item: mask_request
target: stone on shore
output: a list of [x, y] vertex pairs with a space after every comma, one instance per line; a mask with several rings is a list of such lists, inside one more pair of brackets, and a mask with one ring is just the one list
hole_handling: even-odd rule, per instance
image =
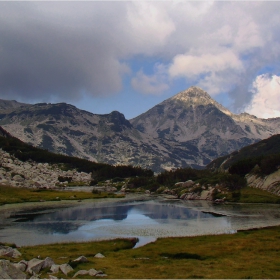
[[50, 269], [51, 272], [54, 273], [58, 273], [59, 271], [60, 265], [53, 264]]
[[74, 274], [73, 278], [77, 277], [79, 275], [88, 275], [89, 273], [89, 271], [85, 270], [80, 270]]
[[14, 248], [6, 246], [0, 245], [0, 256], [5, 256], [15, 258], [17, 258], [22, 255], [21, 254], [16, 248]]
[[98, 258], [105, 258], [105, 256], [100, 253], [98, 253], [93, 257]]
[[67, 276], [68, 273], [74, 270], [73, 269], [69, 264], [61, 264], [63, 265], [59, 265], [61, 266], [59, 267], [62, 273]]
[[7, 260], [0, 260], [0, 279], [26, 279], [26, 274], [22, 272], [22, 271], [17, 268]]
[[[89, 270], [88, 273], [89, 271], [89, 276], [94, 276], [100, 272], [96, 270], [92, 268], [92, 269]], [[103, 273], [103, 272], [102, 271], [102, 273]]]
[[28, 266], [26, 271], [31, 274], [33, 275], [34, 273], [38, 274], [42, 268], [44, 264], [44, 260], [36, 259], [38, 258], [34, 258], [28, 262]]
[[43, 264], [42, 269], [47, 268], [51, 268], [51, 266], [55, 264], [52, 258], [48, 257], [46, 257]]
[[81, 256], [79, 257], [72, 262], [75, 262], [80, 263], [84, 263], [88, 262], [88, 260], [85, 256]]

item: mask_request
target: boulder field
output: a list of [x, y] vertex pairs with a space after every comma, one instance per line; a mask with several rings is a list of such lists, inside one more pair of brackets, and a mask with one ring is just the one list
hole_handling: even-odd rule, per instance
[[15, 187], [38, 188], [52, 189], [58, 186], [63, 186], [68, 183], [67, 179], [72, 182], [84, 183], [84, 185], [89, 185], [91, 178], [91, 173], [79, 172], [75, 170], [71, 170], [65, 171], [61, 170], [57, 165], [53, 165], [46, 163], [39, 163], [32, 161], [23, 162], [6, 152], [0, 149], [0, 185], [9, 185]]
[[[40, 274], [42, 270], [47, 271], [50, 279], [58, 279], [54, 274], [61, 272], [66, 276], [70, 273], [74, 274], [74, 270], [69, 263], [59, 264], [61, 265], [55, 264], [52, 258], [48, 257], [44, 259], [40, 259], [38, 255], [38, 258], [34, 258], [28, 261], [24, 260], [17, 262], [13, 262], [9, 260], [5, 259], [0, 259], [0, 279], [40, 279]], [[9, 258], [15, 259], [20, 258], [21, 254], [17, 249], [7, 246], [0, 245], [0, 256], [11, 257]], [[88, 270], [79, 270], [72, 276], [75, 278], [80, 275], [86, 275], [98, 277], [102, 277], [107, 276], [103, 271], [92, 268]], [[89, 260], [84, 256], [80, 256], [71, 262], [71, 264], [75, 264], [75, 266], [81, 263], [85, 263]], [[94, 257], [99, 258], [104, 258], [105, 256], [98, 252]]]

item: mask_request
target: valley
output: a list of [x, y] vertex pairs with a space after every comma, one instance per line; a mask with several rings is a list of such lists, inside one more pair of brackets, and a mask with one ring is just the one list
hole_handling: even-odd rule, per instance
[[[269, 249], [279, 230], [280, 177], [279, 172], [280, 153], [279, 146], [279, 119], [259, 119], [248, 114], [234, 115], [211, 98], [207, 93], [194, 86], [163, 102], [140, 116], [129, 121], [120, 113], [115, 111], [106, 115], [98, 115], [83, 111], [65, 103], [53, 104], [44, 103], [31, 105], [10, 101], [0, 102], [0, 186], [1, 252], [4, 259], [0, 260], [0, 276], [7, 278], [5, 273], [16, 271], [22, 277], [75, 277], [86, 278], [90, 276], [112, 278], [143, 277], [140, 271], [144, 268], [150, 277], [165, 277], [172, 275], [153, 270], [149, 263], [156, 265], [161, 269], [166, 269], [165, 258], [170, 261], [169, 270], [177, 277], [231, 277], [235, 273], [231, 270], [219, 275], [220, 266], [214, 264], [212, 255], [204, 256], [194, 249], [182, 250], [182, 243], [197, 242], [202, 250], [207, 251], [213, 239], [221, 246], [229, 246], [230, 250], [235, 250], [232, 242], [240, 242], [244, 245], [236, 254], [246, 251], [250, 259], [264, 243]], [[120, 274], [104, 260], [103, 265], [82, 247], [87, 246], [101, 248], [93, 254], [101, 253], [110, 259], [111, 251], [106, 247], [111, 241], [92, 242], [92, 240], [119, 238], [112, 241], [121, 245], [114, 254], [120, 261]], [[195, 261], [205, 265], [202, 276], [197, 269], [175, 273], [181, 262], [191, 265]], [[251, 234], [259, 238], [267, 233], [272, 234], [268, 241], [254, 240], [259, 244], [250, 250], [253, 239], [245, 239]], [[238, 276], [256, 277], [254, 262]], [[264, 269], [257, 275], [278, 277], [277, 270]], [[82, 263], [73, 263], [80, 249], [89, 261]], [[218, 250], [214, 258], [218, 258], [220, 263], [227, 264], [228, 259], [223, 256], [222, 250]], [[16, 262], [11, 255], [19, 250], [26, 261]], [[63, 249], [63, 256], [52, 251], [54, 242]], [[174, 248], [167, 253], [162, 251], [162, 242]], [[134, 260], [144, 260], [131, 267], [123, 264]], [[154, 258], [148, 254], [149, 248], [154, 252], [162, 252]], [[232, 270], [243, 264], [236, 260]], [[270, 257], [266, 250], [264, 264]]]

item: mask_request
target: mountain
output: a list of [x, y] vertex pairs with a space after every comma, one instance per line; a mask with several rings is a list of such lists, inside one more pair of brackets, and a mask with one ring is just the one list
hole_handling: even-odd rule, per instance
[[248, 186], [268, 191], [278, 196], [280, 195], [280, 171], [279, 167], [280, 159], [280, 135], [274, 135], [274, 136], [251, 145], [245, 147], [226, 156], [218, 158], [211, 162], [207, 167], [213, 171], [227, 171], [232, 174], [241, 176], [246, 178]]
[[94, 161], [112, 164], [141, 166], [143, 167], [156, 169], [159, 160], [164, 157], [169, 158], [170, 154], [164, 147], [151, 138], [134, 128], [129, 121], [125, 119], [124, 115], [116, 111], [109, 114], [101, 115], [94, 114], [78, 109], [74, 106], [64, 103], [52, 104], [41, 103], [17, 108], [11, 112], [7, 113], [0, 111], [0, 122], [3, 127], [13, 135], [26, 143], [58, 153], [83, 158]]
[[256, 164], [260, 164], [261, 160], [269, 156], [273, 156], [280, 155], [280, 135], [273, 135], [273, 136], [248, 146], [242, 148], [242, 149], [233, 152], [228, 155], [218, 158], [214, 160], [209, 164], [207, 166], [208, 169], [217, 170], [225, 170], [229, 168], [238, 162], [244, 162], [250, 169], [250, 165], [251, 161], [253, 165], [252, 169]]
[[5, 130], [0, 126], [0, 136], [7, 138], [9, 138], [13, 136]]
[[145, 113], [131, 120], [132, 125], [140, 131], [153, 137], [160, 140], [163, 145], [186, 161], [187, 164], [204, 166], [217, 157], [228, 154], [233, 151], [280, 132], [280, 118], [274, 119], [260, 119], [248, 114], [235, 115], [211, 98], [209, 94], [197, 87], [192, 87], [187, 90], [183, 91], [155, 106]]
[[31, 104], [21, 103], [14, 100], [6, 100], [0, 99], [0, 110], [3, 111], [8, 112], [20, 107], [30, 106], [29, 105]]
[[204, 167], [217, 157], [228, 154], [245, 146], [269, 137], [274, 134], [280, 133], [280, 118], [270, 119], [260, 119], [248, 114], [235, 115], [214, 100], [202, 89], [196, 87], [192, 87], [164, 101], [132, 120], [125, 119], [124, 115], [116, 111], [109, 114], [99, 115], [80, 110], [74, 106], [64, 103], [53, 104], [41, 103], [33, 105], [27, 104], [20, 105], [14, 102], [8, 105], [9, 111], [0, 109], [0, 125], [10, 133], [25, 142], [51, 151], [92, 160], [116, 165], [121, 164], [139, 166], [151, 169], [157, 172], [167, 169], [190, 166], [197, 168]]

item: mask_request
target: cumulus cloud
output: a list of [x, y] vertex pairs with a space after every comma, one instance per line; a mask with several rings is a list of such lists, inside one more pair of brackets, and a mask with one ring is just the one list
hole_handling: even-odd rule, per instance
[[257, 76], [252, 86], [253, 97], [250, 104], [245, 108], [245, 111], [258, 117], [263, 118], [267, 118], [280, 117], [280, 76], [265, 74]]
[[147, 75], [143, 73], [143, 70], [138, 71], [135, 77], [132, 78], [131, 83], [132, 86], [136, 91], [141, 92], [147, 94], [161, 94], [164, 92], [169, 89], [168, 79], [165, 67], [163, 65], [157, 64], [155, 67], [155, 74], [153, 75]]
[[[205, 89], [211, 94], [218, 94], [228, 89], [226, 84], [230, 85], [230, 81], [226, 78], [224, 74], [228, 75], [231, 74], [231, 80], [233, 74], [237, 72], [242, 73], [244, 70], [242, 62], [236, 54], [230, 50], [226, 50], [222, 52], [217, 54], [209, 54], [193, 55], [189, 54], [179, 55], [175, 56], [169, 69], [169, 73], [171, 77], [184, 77], [190, 80], [198, 80], [198, 85]], [[203, 74], [203, 78], [199, 77]]]

